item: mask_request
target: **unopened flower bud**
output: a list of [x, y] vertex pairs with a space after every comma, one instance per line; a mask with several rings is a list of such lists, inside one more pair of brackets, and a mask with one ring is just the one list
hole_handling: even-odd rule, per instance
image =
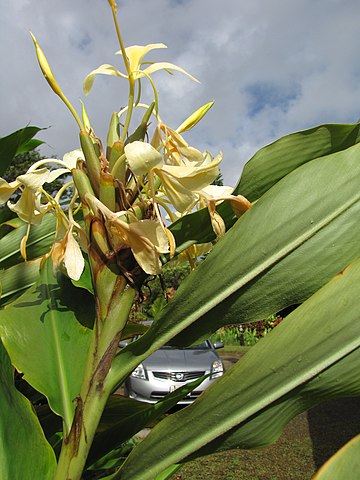
[[117, 11], [117, 5], [115, 0], [108, 0], [109, 3], [115, 14]]
[[30, 34], [34, 43], [37, 57], [40, 67], [45, 78], [54, 92], [62, 98], [64, 96], [62, 91], [56, 80], [52, 71], [45, 55], [32, 32]]

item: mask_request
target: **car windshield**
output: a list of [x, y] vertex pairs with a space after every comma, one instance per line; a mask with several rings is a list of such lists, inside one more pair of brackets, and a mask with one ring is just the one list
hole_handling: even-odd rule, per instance
[[209, 343], [206, 341], [202, 342], [202, 343], [186, 347], [172, 346], [165, 345], [159, 349], [182, 349], [186, 350], [209, 349], [210, 347]]

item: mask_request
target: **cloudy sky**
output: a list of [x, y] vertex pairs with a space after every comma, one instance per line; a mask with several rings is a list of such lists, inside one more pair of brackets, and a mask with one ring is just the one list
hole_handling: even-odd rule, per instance
[[[175, 128], [194, 110], [210, 100], [215, 100], [215, 105], [197, 128], [185, 138], [194, 146], [216, 153], [223, 150], [224, 160], [221, 168], [226, 184], [235, 185], [244, 164], [258, 148], [285, 134], [323, 123], [353, 123], [360, 118], [360, 2], [352, 0], [118, 0], [119, 18], [126, 45], [164, 42], [169, 49], [152, 52], [147, 59], [170, 61], [185, 68], [202, 82], [198, 85], [178, 72], [172, 77], [165, 72], [155, 73], [153, 77], [158, 87], [160, 98], [160, 114], [164, 122]], [[48, 143], [42, 150], [45, 155], [62, 155], [78, 146], [77, 126], [63, 104], [50, 89], [41, 74], [35, 56], [29, 30], [34, 33], [46, 54], [61, 87], [73, 104], [80, 109], [80, 99], [84, 99], [82, 82], [87, 73], [103, 63], [114, 64], [122, 70], [121, 57], [113, 55], [119, 49], [113, 26], [110, 8], [106, 0], [0, 0], [1, 9], [0, 26], [1, 71], [0, 78], [0, 137], [28, 124], [51, 127], [37, 136]], [[105, 139], [110, 114], [127, 103], [127, 85], [125, 80], [111, 77], [97, 77], [92, 91], [86, 99], [87, 110], [97, 134]]]

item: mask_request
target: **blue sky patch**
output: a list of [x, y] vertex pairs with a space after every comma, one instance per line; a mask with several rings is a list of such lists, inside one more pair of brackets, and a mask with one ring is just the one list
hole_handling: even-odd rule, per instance
[[291, 85], [290, 87], [286, 87], [267, 82], [259, 82], [248, 85], [244, 88], [249, 97], [248, 108], [248, 114], [251, 118], [255, 116], [267, 107], [280, 109], [283, 113], [287, 111], [292, 101], [299, 97], [301, 93], [301, 89], [299, 85]]
[[91, 49], [92, 39], [88, 33], [81, 32], [77, 32], [74, 34], [72, 34], [70, 40], [73, 45], [78, 49], [85, 53], [90, 53]]
[[184, 5], [190, 2], [190, 0], [169, 0], [172, 7], [173, 6]]

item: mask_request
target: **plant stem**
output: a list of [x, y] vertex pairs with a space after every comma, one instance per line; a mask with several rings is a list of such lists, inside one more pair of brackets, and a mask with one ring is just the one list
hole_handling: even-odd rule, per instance
[[117, 20], [116, 13], [116, 9], [114, 5], [111, 5], [113, 18], [117, 35], [120, 47], [124, 62], [127, 73], [130, 79], [131, 70], [129, 60], [126, 54], [126, 50], [123, 42], [119, 25]]
[[123, 141], [125, 141], [126, 136], [128, 132], [132, 115], [134, 103], [135, 85], [135, 83], [131, 76], [129, 78], [129, 94], [128, 107], [126, 115], [124, 127], [121, 134], [120, 139]]
[[117, 294], [112, 300], [108, 309], [108, 314], [106, 318], [100, 317], [103, 310], [99, 309], [94, 328], [93, 340], [89, 349], [86, 369], [80, 394], [75, 400], [77, 405], [70, 433], [64, 440], [54, 480], [80, 480], [96, 431], [99, 422], [111, 391], [110, 386], [103, 386], [110, 368], [112, 360], [118, 349], [118, 344], [122, 330], [126, 322], [133, 303], [135, 292], [126, 285], [125, 279], [119, 276], [121, 293], [118, 283]]
[[129, 95], [128, 108], [124, 128], [120, 137], [122, 141], [124, 141], [128, 131], [132, 114], [134, 102], [135, 83], [133, 78], [130, 64], [122, 38], [120, 28], [117, 20], [116, 13], [116, 9], [115, 4], [111, 4], [113, 18], [118, 39], [123, 59], [127, 73], [129, 82]]

